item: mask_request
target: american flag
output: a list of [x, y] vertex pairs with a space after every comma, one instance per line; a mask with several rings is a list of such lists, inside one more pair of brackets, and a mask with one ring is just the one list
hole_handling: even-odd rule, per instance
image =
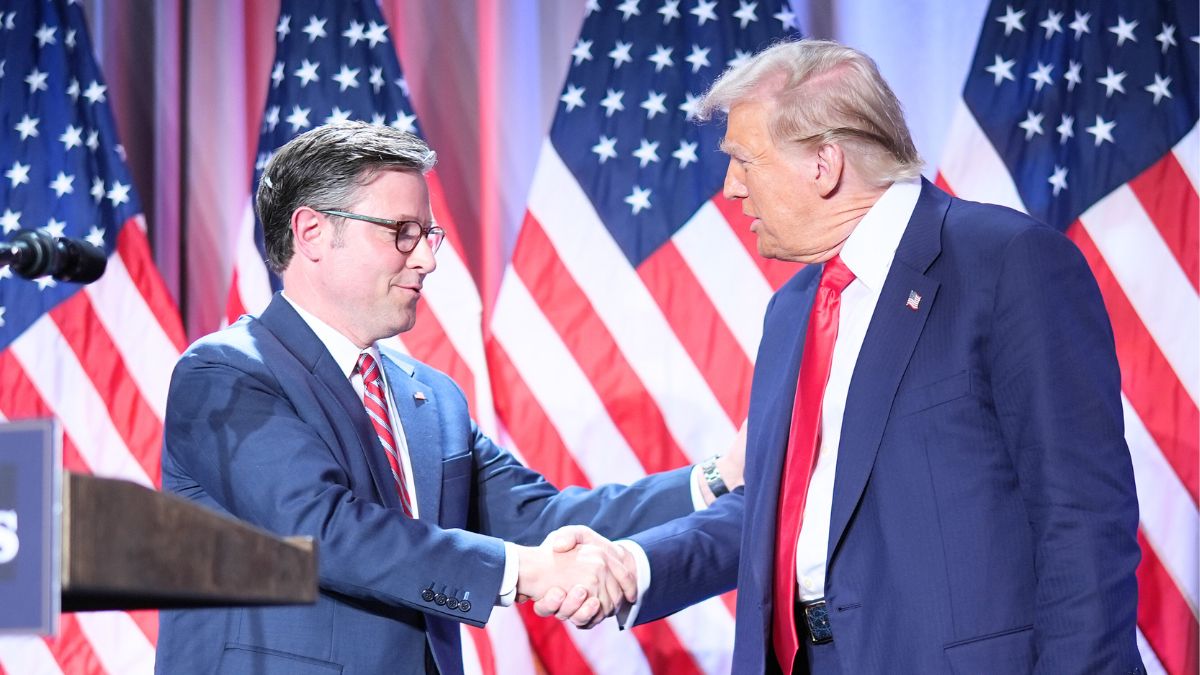
[[[161, 431], [169, 374], [186, 342], [178, 313], [152, 262], [141, 211], [118, 140], [104, 80], [96, 64], [81, 7], [66, 0], [35, 2], [0, 0], [0, 145], [0, 225], [6, 240], [23, 228], [85, 239], [108, 252], [108, 268], [101, 280], [86, 287], [45, 278], [27, 282], [0, 266], [0, 419], [56, 416], [62, 424], [64, 469], [131, 480], [150, 487], [159, 485]], [[0, 673], [38, 673], [149, 672], [153, 662], [158, 622], [154, 611], [63, 614], [57, 639], [0, 638]]]
[[[727, 160], [716, 151], [724, 125], [696, 125], [685, 118], [723, 69], [797, 30], [794, 16], [784, 1], [715, 0], [613, 1], [589, 3], [549, 136], [543, 141], [524, 220], [496, 302], [487, 349], [498, 416], [525, 458], [557, 485], [620, 483], [703, 459], [724, 449], [745, 417], [752, 369], [765, 308], [772, 292], [798, 268], [762, 260], [740, 209], [719, 196]], [[708, 601], [668, 619], [622, 633], [609, 623], [588, 632], [569, 630], [555, 622], [528, 621], [536, 652], [551, 673], [724, 673], [730, 670], [733, 633], [732, 601], [727, 597]]]
[[[275, 32], [277, 43], [259, 141], [251, 196], [272, 153], [291, 138], [315, 126], [341, 120], [360, 120], [394, 127], [416, 133], [420, 131], [386, 21], [374, 0], [283, 0]], [[388, 340], [391, 345], [450, 375], [465, 391], [474, 417], [484, 431], [495, 431], [494, 413], [482, 338], [482, 307], [479, 292], [461, 254], [461, 241], [447, 209], [436, 171], [428, 175], [434, 218], [448, 233], [437, 255], [438, 270], [426, 280], [415, 329]], [[486, 631], [464, 626], [465, 661], [470, 671], [493, 673], [515, 664], [516, 672], [532, 672], [532, 658], [522, 621], [516, 609], [495, 609]], [[232, 323], [244, 312], [257, 313], [265, 307], [278, 283], [264, 265], [262, 227], [255, 215], [251, 198], [246, 206], [227, 308], [227, 320]], [[493, 641], [507, 646], [502, 656], [492, 649]]]
[[1003, 204], [1029, 213], [1065, 232], [1082, 250], [1098, 280], [1113, 326], [1121, 369], [1126, 435], [1133, 461], [1141, 514], [1138, 631], [1139, 646], [1150, 672], [1197, 673], [1197, 606], [1200, 590], [1198, 495], [1200, 484], [1198, 451], [1200, 384], [1200, 211], [1196, 189], [1200, 176], [1198, 7], [1195, 2], [1152, 2], [991, 2], [938, 177], [939, 185], [966, 198]]

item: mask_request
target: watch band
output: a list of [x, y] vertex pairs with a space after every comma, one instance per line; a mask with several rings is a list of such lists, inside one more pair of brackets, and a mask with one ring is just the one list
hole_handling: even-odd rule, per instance
[[703, 462], [700, 466], [704, 479], [715, 497], [720, 497], [730, 492], [722, 478], [717, 467], [717, 457], [715, 456]]

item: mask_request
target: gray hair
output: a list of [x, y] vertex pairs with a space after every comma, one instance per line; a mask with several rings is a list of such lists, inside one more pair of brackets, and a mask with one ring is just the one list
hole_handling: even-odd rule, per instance
[[[397, 170], [425, 174], [436, 164], [436, 154], [419, 136], [390, 127], [355, 121], [348, 121], [318, 127], [297, 136], [279, 148], [267, 163], [256, 192], [256, 210], [263, 227], [267, 261], [273, 271], [279, 273], [286, 269], [294, 253], [290, 219], [296, 209], [306, 205], [314, 209], [341, 209], [354, 200], [357, 190], [372, 180], [382, 170]], [[334, 228], [346, 225], [341, 221]]]
[[917, 152], [904, 118], [901, 104], [880, 73], [874, 61], [863, 53], [831, 41], [804, 39], [777, 44], [761, 52], [740, 66], [727, 70], [700, 100], [695, 117], [700, 120], [710, 120], [715, 114], [726, 115], [735, 103], [758, 98], [772, 104], [769, 125], [772, 140], [779, 145], [790, 143], [836, 143], [847, 149], [846, 157], [870, 183], [883, 187], [896, 181], [919, 176], [923, 162]]

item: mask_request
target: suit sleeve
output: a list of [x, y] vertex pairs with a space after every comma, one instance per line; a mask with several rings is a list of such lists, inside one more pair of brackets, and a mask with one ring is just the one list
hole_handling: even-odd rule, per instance
[[[163, 460], [165, 485], [178, 493], [277, 534], [313, 536], [318, 543], [319, 581], [322, 590], [389, 607], [402, 606], [481, 626], [487, 620], [499, 591], [504, 563], [503, 543], [498, 539], [460, 530], [443, 530], [428, 521], [406, 518], [401, 512], [357, 497], [349, 490], [350, 481], [325, 438], [297, 414], [270, 375], [188, 354], [180, 362], [173, 376], [166, 415]], [[452, 609], [420, 600], [433, 578], [471, 601], [470, 610]]]
[[1034, 535], [1037, 577], [1034, 626], [1038, 673], [1132, 672], [1140, 664], [1134, 636], [1137, 601], [1135, 570], [1140, 557], [1137, 541], [1138, 509], [1129, 451], [1124, 441], [1120, 381], [1111, 328], [1098, 288], [1081, 254], [1064, 236], [1046, 227], [1023, 231], [1007, 245], [997, 286], [994, 320], [988, 351], [996, 407]]

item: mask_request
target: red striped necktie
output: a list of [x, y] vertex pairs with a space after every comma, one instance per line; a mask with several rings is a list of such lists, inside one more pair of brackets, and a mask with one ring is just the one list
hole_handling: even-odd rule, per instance
[[357, 370], [362, 375], [364, 388], [363, 403], [387, 457], [405, 515], [412, 517], [412, 510], [404, 472], [397, 445], [391, 427], [386, 395], [380, 369], [374, 358], [369, 353], [361, 353], [357, 365]]
[[854, 280], [854, 273], [836, 256], [825, 264], [810, 314], [799, 373], [788, 446], [780, 492], [775, 560], [772, 644], [783, 673], [793, 673], [793, 663], [799, 647], [795, 621], [796, 583], [796, 548], [810, 480], [817, 459], [822, 400], [830, 374], [833, 350], [838, 331], [841, 292]]

